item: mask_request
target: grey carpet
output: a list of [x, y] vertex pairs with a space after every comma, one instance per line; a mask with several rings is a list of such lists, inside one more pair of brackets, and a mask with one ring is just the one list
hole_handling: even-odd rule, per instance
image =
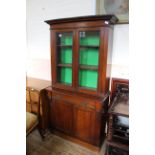
[[30, 134], [26, 139], [26, 154], [29, 155], [104, 155], [105, 148], [105, 144], [103, 144], [102, 148], [100, 152], [101, 153], [94, 152], [86, 148], [74, 143], [57, 136], [53, 134], [49, 133], [45, 140], [42, 140], [38, 132], [38, 130], [36, 130]]

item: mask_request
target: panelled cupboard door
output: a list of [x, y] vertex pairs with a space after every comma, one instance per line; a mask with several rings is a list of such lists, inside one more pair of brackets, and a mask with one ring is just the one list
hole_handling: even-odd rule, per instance
[[90, 143], [93, 143], [94, 136], [95, 120], [95, 111], [87, 109], [81, 106], [75, 106], [74, 109], [74, 121], [73, 119], [74, 123], [73, 128], [75, 137], [78, 137], [80, 139]]
[[57, 100], [53, 99], [52, 101], [50, 110], [51, 110], [50, 114], [50, 119], [52, 127], [53, 127], [64, 132], [65, 133], [71, 134], [72, 130], [72, 123], [73, 109], [72, 105], [66, 102], [59, 100]]

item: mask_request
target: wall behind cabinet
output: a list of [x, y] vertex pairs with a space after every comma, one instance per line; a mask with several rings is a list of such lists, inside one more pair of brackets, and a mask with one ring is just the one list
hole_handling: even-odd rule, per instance
[[50, 73], [51, 68], [50, 67], [50, 40], [49, 25], [47, 25], [44, 21], [49, 19], [62, 18], [75, 16], [90, 15], [95, 14], [95, 0], [27, 0], [27, 53], [27, 75], [29, 76], [43, 79], [48, 80], [51, 78]]
[[122, 24], [118, 25], [115, 25], [114, 28], [114, 32], [113, 45], [112, 62], [112, 77], [125, 78], [129, 79], [129, 24]]
[[[47, 80], [51, 80], [50, 53], [50, 40], [49, 25], [43, 22], [48, 19], [63, 18], [76, 16], [91, 15], [95, 15], [96, 1], [94, 0], [38, 0], [27, 0], [27, 22], [26, 20], [27, 28], [27, 76], [43, 79]], [[114, 43], [113, 54], [113, 59], [112, 76], [119, 77], [128, 78], [128, 24], [123, 25], [116, 25], [114, 28], [114, 40], [113, 45]]]

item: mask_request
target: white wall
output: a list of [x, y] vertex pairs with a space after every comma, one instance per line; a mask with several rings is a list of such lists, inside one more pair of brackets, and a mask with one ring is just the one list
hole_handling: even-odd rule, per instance
[[[95, 11], [96, 7], [95, 4], [95, 0], [27, 0], [27, 56], [27, 76], [43, 79], [47, 80], [51, 80], [50, 53], [50, 35], [49, 26], [43, 21], [47, 20], [52, 19], [69, 17], [87, 15], [95, 15]], [[114, 29], [114, 40], [113, 57], [113, 61], [112, 76], [119, 77], [128, 77], [128, 25], [116, 25]]]
[[51, 73], [50, 62], [50, 38], [49, 33], [50, 35], [49, 26], [43, 21], [47, 20], [52, 19], [69, 17], [86, 15], [90, 15], [95, 14], [95, 0], [27, 0], [27, 52], [28, 50], [27, 59], [27, 76], [28, 76], [49, 80], [51, 79], [50, 71]]
[[124, 78], [128, 79], [129, 77], [129, 25], [127, 24], [121, 24], [119, 25], [115, 25], [114, 28], [113, 46], [112, 61], [112, 77]]

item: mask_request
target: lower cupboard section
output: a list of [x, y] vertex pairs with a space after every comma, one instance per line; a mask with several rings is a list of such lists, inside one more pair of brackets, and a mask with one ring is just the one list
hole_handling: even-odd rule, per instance
[[70, 102], [70, 100], [63, 100], [60, 95], [59, 97], [53, 97], [50, 106], [50, 124], [53, 129], [60, 131], [66, 134], [77, 138], [78, 139], [96, 146], [100, 146], [104, 138], [105, 132], [105, 128], [107, 111], [103, 109], [107, 109], [108, 101], [107, 99], [103, 105], [104, 105], [100, 111], [96, 111], [94, 106], [94, 108], [88, 104], [90, 103], [80, 101], [79, 104]]

